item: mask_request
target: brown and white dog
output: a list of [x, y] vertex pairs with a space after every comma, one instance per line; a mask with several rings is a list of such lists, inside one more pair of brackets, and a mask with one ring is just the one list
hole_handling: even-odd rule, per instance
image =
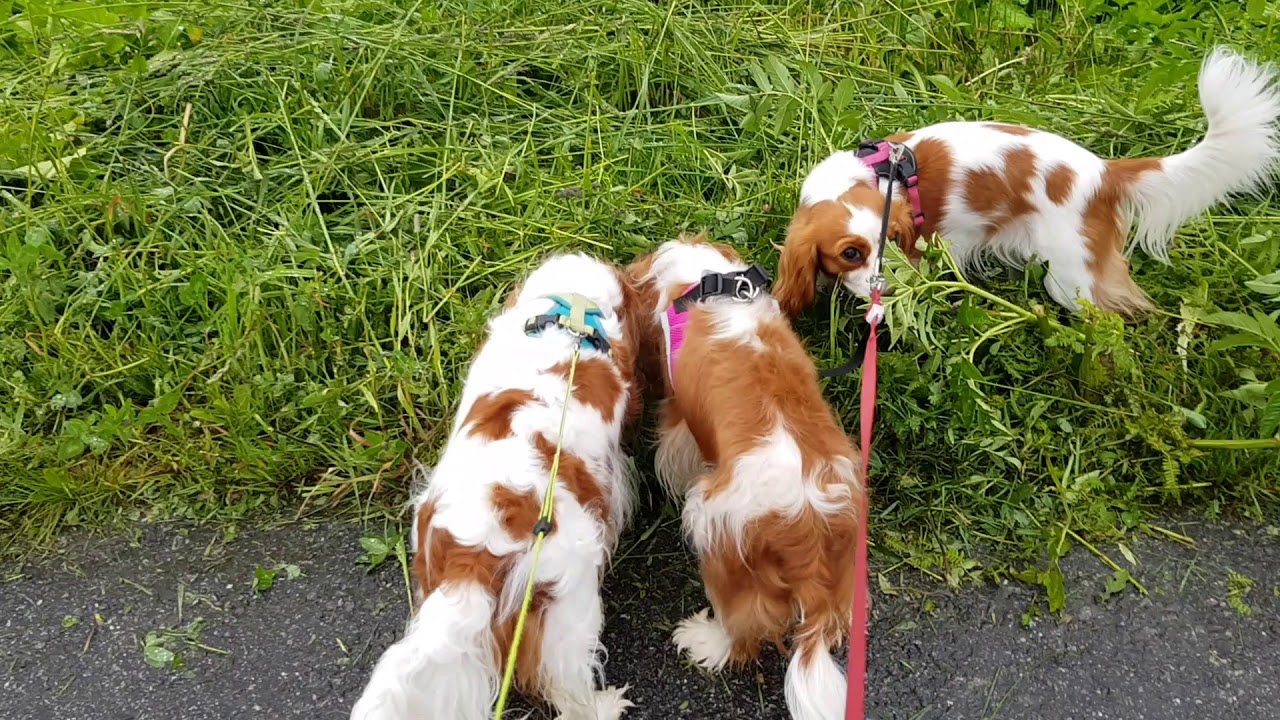
[[[1274, 176], [1280, 156], [1280, 96], [1273, 67], [1258, 65], [1220, 48], [1207, 57], [1199, 74], [1199, 96], [1208, 121], [1208, 135], [1190, 150], [1164, 158], [1104, 160], [1075, 143], [1048, 132], [997, 123], [949, 122], [886, 138], [912, 150], [918, 169], [918, 209], [905, 188], [898, 184], [891, 211], [889, 236], [910, 256], [918, 257], [916, 239], [942, 236], [961, 265], [977, 265], [986, 256], [1020, 266], [1035, 257], [1047, 264], [1046, 289], [1056, 302], [1075, 311], [1081, 298], [1103, 309], [1133, 315], [1152, 308], [1148, 297], [1131, 279], [1125, 252], [1131, 221], [1137, 219], [1136, 243], [1151, 256], [1165, 260], [1175, 231], [1189, 219], [1235, 195], [1259, 190]], [[784, 245], [774, 294], [790, 317], [814, 304], [817, 275], [836, 278], [847, 290], [866, 297], [884, 212], [884, 183], [854, 151], [840, 151], [820, 163], [807, 175]]]
[[[700, 665], [712, 670], [755, 659], [763, 642], [792, 646], [785, 687], [788, 710], [796, 720], [828, 720], [842, 716], [847, 682], [830, 652], [847, 640], [854, 588], [854, 553], [859, 504], [864, 501], [859, 458], [821, 394], [814, 364], [773, 298], [752, 280], [747, 266], [731, 249], [698, 238], [669, 241], [628, 268], [649, 318], [642, 331], [644, 352], [662, 359], [666, 367], [656, 470], [666, 489], [684, 501], [683, 526], [697, 554], [710, 608], [680, 622], [673, 641]], [[693, 286], [720, 287], [724, 291], [686, 305], [675, 302]]]
[[532, 541], [558, 440], [572, 354], [581, 339], [554, 325], [530, 334], [525, 322], [540, 315], [563, 314], [569, 306], [550, 297], [577, 293], [601, 309], [591, 320], [609, 346], [584, 345], [575, 373], [560, 458], [552, 529], [546, 537], [536, 570], [535, 594], [518, 655], [515, 684], [528, 695], [553, 705], [565, 720], [617, 720], [631, 703], [624, 699], [625, 688], [596, 689], [602, 661], [600, 580], [627, 517], [632, 496], [627, 459], [621, 445], [623, 429], [640, 413], [640, 385], [635, 376], [637, 333], [630, 286], [617, 268], [584, 255], [560, 255], [541, 263], [512, 295], [503, 311], [489, 322], [487, 340], [472, 362], [450, 438], [425, 488], [414, 497], [413, 582], [416, 607], [404, 638], [386, 650], [350, 717], [359, 720], [488, 720], [530, 571]]

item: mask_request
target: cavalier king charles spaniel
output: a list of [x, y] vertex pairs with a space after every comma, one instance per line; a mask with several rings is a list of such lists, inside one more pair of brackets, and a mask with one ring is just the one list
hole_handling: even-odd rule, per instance
[[655, 470], [667, 490], [684, 501], [683, 526], [696, 553], [710, 608], [681, 621], [673, 634], [674, 643], [698, 664], [712, 671], [753, 660], [766, 641], [791, 654], [784, 685], [787, 707], [796, 720], [826, 720], [843, 716], [846, 680], [831, 651], [847, 640], [854, 589], [854, 555], [859, 503], [864, 501], [859, 457], [821, 393], [814, 364], [767, 288], [767, 276], [759, 266], [747, 267], [731, 249], [696, 238], [680, 238], [635, 261], [628, 269], [647, 317], [641, 330], [643, 354], [661, 362], [663, 400]]
[[[1274, 177], [1280, 155], [1280, 96], [1273, 67], [1258, 65], [1225, 49], [1217, 49], [1206, 58], [1199, 73], [1199, 96], [1209, 129], [1202, 141], [1185, 152], [1162, 158], [1105, 160], [1073, 142], [1045, 131], [991, 122], [947, 122], [885, 139], [908, 150], [891, 207], [888, 236], [911, 259], [918, 259], [917, 240], [941, 236], [961, 264], [978, 265], [986, 255], [1019, 267], [1035, 257], [1047, 264], [1046, 290], [1057, 303], [1075, 311], [1083, 299], [1102, 309], [1134, 316], [1153, 307], [1146, 294], [1132, 281], [1125, 253], [1131, 222], [1136, 220], [1136, 244], [1153, 257], [1166, 261], [1173, 235], [1182, 224], [1232, 196], [1261, 190]], [[814, 303], [818, 277], [836, 278], [847, 290], [864, 297], [869, 294], [885, 203], [887, 154], [872, 146], [862, 151], [839, 151], [818, 164], [805, 179], [779, 262], [779, 279], [773, 295], [793, 318]]]
[[[631, 705], [621, 688], [596, 689], [603, 663], [601, 579], [633, 500], [629, 466], [622, 444], [623, 431], [640, 413], [640, 385], [635, 376], [637, 328], [629, 314], [634, 294], [617, 268], [584, 255], [559, 255], [538, 266], [511, 295], [503, 311], [489, 322], [487, 340], [472, 361], [448, 443], [424, 487], [414, 498], [413, 577], [415, 608], [403, 639], [385, 650], [351, 716], [353, 720], [489, 720], [530, 572], [532, 543], [558, 439], [573, 351], [580, 346], [560, 458], [552, 524], [538, 562], [532, 606], [521, 641], [515, 675], [516, 686], [532, 699], [551, 704], [565, 720], [615, 720]], [[580, 316], [595, 332], [581, 338], [556, 323], [575, 309], [591, 308]]]

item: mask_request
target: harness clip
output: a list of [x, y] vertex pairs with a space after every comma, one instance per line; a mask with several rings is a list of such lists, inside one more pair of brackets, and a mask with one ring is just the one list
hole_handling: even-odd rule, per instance
[[748, 277], [744, 275], [740, 275], [735, 278], [735, 286], [733, 296], [735, 300], [742, 302], [749, 302], [759, 296], [761, 290], [760, 286], [756, 284]]
[[888, 287], [887, 277], [878, 273], [871, 276], [868, 281], [869, 283], [869, 289], [873, 291], [878, 291], [882, 293], [886, 291]]

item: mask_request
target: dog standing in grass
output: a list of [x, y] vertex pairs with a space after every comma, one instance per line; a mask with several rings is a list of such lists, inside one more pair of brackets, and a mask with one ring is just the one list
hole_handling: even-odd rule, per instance
[[[944, 237], [959, 263], [977, 265], [987, 256], [1020, 266], [1035, 257], [1047, 264], [1046, 290], [1055, 301], [1073, 311], [1083, 299], [1104, 310], [1136, 315], [1153, 307], [1145, 293], [1132, 280], [1125, 252], [1131, 221], [1137, 220], [1136, 244], [1152, 256], [1165, 261], [1176, 230], [1188, 220], [1234, 195], [1260, 190], [1274, 177], [1280, 158], [1280, 96], [1274, 67], [1260, 65], [1220, 48], [1206, 58], [1199, 74], [1199, 97], [1209, 125], [1205, 139], [1187, 151], [1164, 158], [1105, 160], [1061, 136], [1024, 127], [986, 122], [946, 122], [886, 139], [909, 149], [917, 167], [918, 187], [898, 182], [889, 219], [889, 237], [912, 259], [918, 258], [917, 238]], [[817, 165], [805, 179], [781, 256], [775, 295], [788, 315], [795, 316], [814, 303], [816, 280], [831, 277], [856, 295], [868, 296], [884, 211], [885, 178], [872, 165], [872, 154], [840, 150]]]
[[[489, 325], [487, 340], [472, 362], [450, 438], [424, 489], [414, 498], [413, 583], [416, 606], [404, 638], [386, 650], [351, 715], [352, 720], [489, 720], [530, 572], [532, 542], [555, 453], [574, 346], [581, 346], [561, 448], [552, 527], [538, 561], [532, 606], [524, 629], [515, 672], [516, 686], [532, 699], [552, 704], [564, 720], [615, 720], [631, 705], [620, 688], [595, 689], [603, 667], [601, 578], [628, 515], [632, 492], [628, 460], [622, 449], [622, 432], [640, 413], [640, 386], [635, 377], [636, 329], [629, 315], [633, 293], [617, 268], [584, 255], [553, 256], [532, 272]], [[593, 322], [608, 347], [590, 344], [560, 327], [526, 328], [529, 319], [568, 309], [559, 301], [573, 293], [591, 301], [599, 308]]]
[[838, 720], [843, 714], [847, 680], [831, 652], [847, 640], [854, 589], [854, 555], [859, 503], [864, 502], [859, 457], [822, 396], [813, 362], [768, 291], [763, 270], [749, 269], [731, 249], [696, 238], [671, 241], [628, 267], [644, 311], [643, 354], [665, 364], [657, 473], [669, 492], [684, 501], [683, 526], [696, 552], [712, 614], [705, 610], [680, 622], [673, 641], [696, 662], [712, 671], [753, 660], [765, 641], [792, 652], [785, 679], [786, 706], [795, 720]]

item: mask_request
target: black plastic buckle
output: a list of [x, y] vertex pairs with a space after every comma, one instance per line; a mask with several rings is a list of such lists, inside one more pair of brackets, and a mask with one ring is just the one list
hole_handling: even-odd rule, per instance
[[717, 273], [703, 275], [700, 279], [697, 293], [700, 298], [721, 295], [724, 291], [724, 284], [725, 276]]
[[526, 335], [535, 335], [550, 326], [560, 327], [575, 336], [588, 343], [597, 350], [606, 354], [610, 354], [610, 345], [607, 339], [593, 327], [588, 326], [585, 334], [579, 333], [568, 327], [567, 316], [556, 314], [547, 314], [533, 317], [526, 322], [525, 331]]
[[859, 157], [865, 157], [879, 151], [880, 142], [886, 142], [882, 140], [871, 140], [867, 139], [860, 142], [858, 151], [854, 154]]
[[899, 173], [898, 181], [905, 186], [910, 187], [914, 186], [918, 181], [918, 170], [916, 158], [912, 150], [904, 145], [901, 145], [903, 152], [897, 165], [898, 175]]
[[752, 285], [760, 290], [767, 290], [771, 282], [771, 278], [766, 269], [762, 266], [758, 264], [754, 264], [745, 271], [744, 276]]
[[697, 286], [676, 299], [673, 304], [677, 312], [684, 312], [689, 304], [711, 297], [728, 296], [741, 301], [750, 301], [767, 289], [770, 283], [770, 277], [765, 269], [757, 264], [745, 270], [726, 273], [709, 273], [702, 276]]

